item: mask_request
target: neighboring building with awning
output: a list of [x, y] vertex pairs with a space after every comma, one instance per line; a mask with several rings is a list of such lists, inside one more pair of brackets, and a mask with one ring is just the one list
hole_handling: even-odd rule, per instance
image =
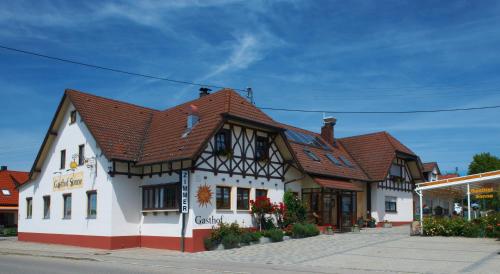
[[466, 215], [468, 220], [472, 220], [471, 206], [471, 202], [473, 198], [477, 200], [484, 199], [498, 199], [498, 193], [500, 186], [500, 170], [477, 174], [446, 179], [429, 182], [418, 183], [414, 191], [418, 194], [420, 201], [420, 213], [421, 229], [423, 229], [423, 209], [424, 201], [428, 195], [438, 195], [444, 192], [450, 196], [457, 199], [462, 199], [466, 196], [467, 206], [466, 204], [467, 211]]

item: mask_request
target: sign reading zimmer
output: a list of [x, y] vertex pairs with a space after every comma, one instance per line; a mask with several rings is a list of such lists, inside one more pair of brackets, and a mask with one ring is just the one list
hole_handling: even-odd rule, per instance
[[74, 173], [63, 175], [57, 176], [53, 178], [53, 191], [59, 191], [83, 187], [83, 172], [76, 172], [78, 173]]
[[189, 175], [188, 171], [184, 170], [182, 170], [181, 175], [181, 213], [188, 213], [189, 209], [189, 203], [188, 199], [189, 193], [188, 188], [189, 190]]

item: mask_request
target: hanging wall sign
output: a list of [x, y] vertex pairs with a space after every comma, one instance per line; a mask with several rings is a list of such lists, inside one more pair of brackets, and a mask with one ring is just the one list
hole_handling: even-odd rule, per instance
[[70, 174], [57, 176], [53, 178], [53, 191], [61, 191], [70, 189], [79, 188], [83, 187], [83, 172], [78, 172], [76, 173], [72, 173]]
[[181, 209], [180, 207], [181, 213], [188, 213], [189, 209], [189, 172], [185, 170], [182, 170], [181, 173]]

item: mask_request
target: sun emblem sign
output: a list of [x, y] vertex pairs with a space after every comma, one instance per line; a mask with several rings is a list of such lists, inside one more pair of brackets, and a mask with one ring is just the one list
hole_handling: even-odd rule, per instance
[[212, 199], [213, 191], [212, 193], [211, 187], [205, 184], [206, 185], [200, 185], [198, 188], [198, 190], [196, 195], [199, 206], [200, 207], [207, 207], [208, 204], [212, 205], [211, 201]]

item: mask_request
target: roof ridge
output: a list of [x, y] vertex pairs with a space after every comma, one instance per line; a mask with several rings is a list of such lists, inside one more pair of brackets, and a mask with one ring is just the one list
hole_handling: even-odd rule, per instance
[[161, 110], [156, 109], [135, 104], [123, 101], [98, 95], [73, 89], [66, 89], [65, 92], [65, 94], [70, 93], [76, 93], [94, 97], [117, 103], [123, 104], [149, 110], [154, 111], [160, 112]]
[[339, 138], [337, 139], [349, 139], [354, 138], [367, 136], [372, 135], [383, 134], [388, 132], [386, 131], [377, 131], [375, 132], [367, 133], [356, 135], [350, 136]]
[[178, 107], [195, 103], [195, 102], [208, 97], [212, 97], [215, 95], [220, 93], [221, 92], [229, 90], [232, 91], [234, 90], [227, 88], [225, 88], [209, 94], [202, 97], [195, 98], [189, 101], [178, 104], [175, 105], [162, 110], [158, 110], [161, 112], [165, 112], [170, 111]]

